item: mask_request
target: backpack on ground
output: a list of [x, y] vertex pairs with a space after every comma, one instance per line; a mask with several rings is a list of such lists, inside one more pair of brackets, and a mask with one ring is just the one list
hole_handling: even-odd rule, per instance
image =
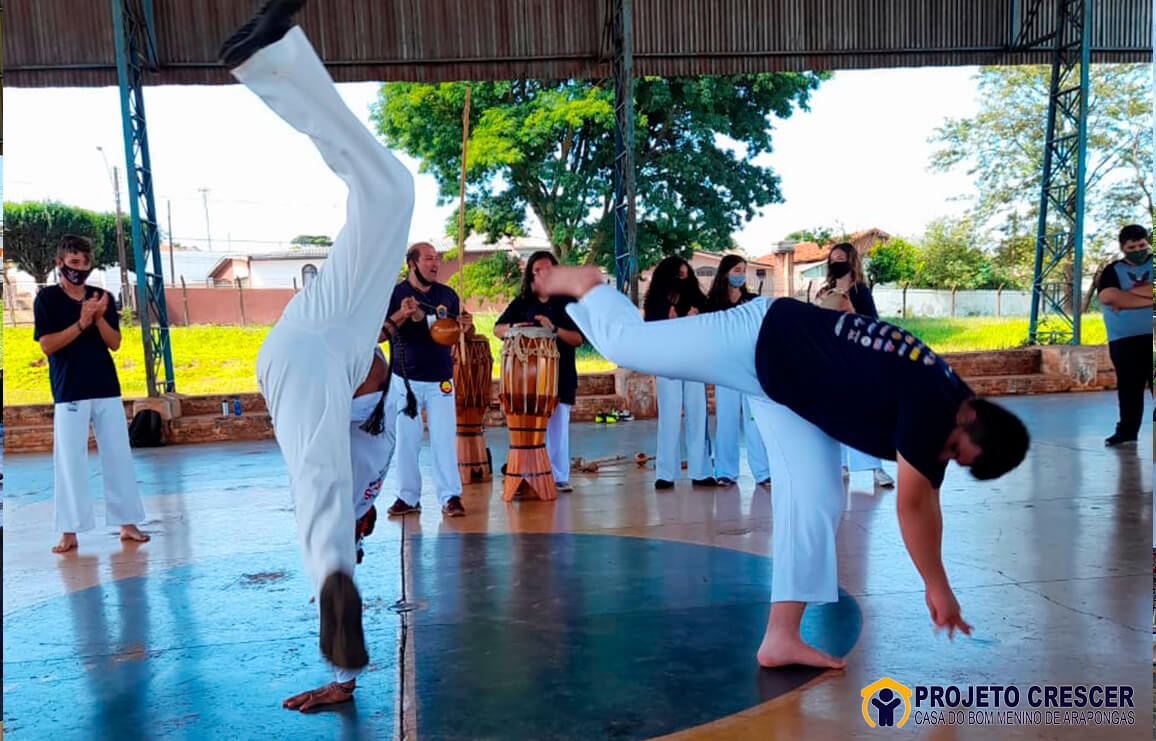
[[163, 445], [163, 428], [161, 415], [157, 411], [149, 409], [142, 409], [135, 414], [129, 426], [129, 437], [131, 446], [135, 448], [148, 447], [158, 447]]

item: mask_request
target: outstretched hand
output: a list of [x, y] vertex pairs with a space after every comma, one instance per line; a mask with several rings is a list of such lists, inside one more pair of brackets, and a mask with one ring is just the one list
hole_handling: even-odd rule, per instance
[[600, 269], [593, 266], [574, 267], [570, 266], [557, 266], [537, 277], [535, 283], [544, 295], [555, 295], [570, 296], [576, 298], [581, 298], [588, 292], [604, 282]]
[[947, 629], [949, 639], [954, 638], [954, 633], [957, 628], [962, 634], [971, 636], [972, 626], [962, 619], [960, 606], [950, 588], [945, 586], [938, 588], [929, 587], [924, 594], [931, 618], [937, 630]]
[[283, 708], [305, 712], [325, 706], [350, 701], [353, 697], [353, 693], [356, 686], [355, 680], [345, 683], [333, 682], [316, 689], [297, 694], [283, 701]]

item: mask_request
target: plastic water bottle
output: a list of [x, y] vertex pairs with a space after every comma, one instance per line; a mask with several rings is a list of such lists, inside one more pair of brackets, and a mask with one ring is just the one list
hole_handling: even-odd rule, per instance
[[242, 412], [241, 409], [241, 403], [238, 396], [236, 397], [233, 404], [234, 416], [240, 417]]
[[229, 405], [227, 401], [221, 401], [221, 413], [223, 417], [229, 417]]

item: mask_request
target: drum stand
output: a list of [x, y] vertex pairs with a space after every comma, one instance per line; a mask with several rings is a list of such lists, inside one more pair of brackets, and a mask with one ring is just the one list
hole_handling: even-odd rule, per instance
[[548, 417], [531, 415], [507, 414], [507, 422], [511, 440], [503, 488], [503, 501], [513, 501], [521, 492], [522, 498], [535, 498], [545, 501], [557, 500], [557, 492], [548, 455], [545, 446], [545, 436]]

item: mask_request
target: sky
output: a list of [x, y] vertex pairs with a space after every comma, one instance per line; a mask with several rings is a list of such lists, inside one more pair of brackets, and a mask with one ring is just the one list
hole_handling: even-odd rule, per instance
[[[809, 111], [797, 111], [787, 120], [772, 119], [774, 151], [758, 160], [779, 174], [784, 203], [768, 206], [735, 237], [741, 248], [757, 257], [794, 230], [823, 226], [853, 231], [872, 227], [915, 238], [934, 217], [961, 214], [972, 183], [965, 173], [933, 174], [927, 169], [933, 147], [927, 140], [946, 119], [971, 116], [978, 108], [973, 68], [920, 68], [839, 72], [812, 94]], [[281, 121], [248, 90], [235, 86], [146, 88], [145, 101], [158, 221], [167, 235], [170, 212], [176, 242], [224, 253], [267, 251], [285, 247], [298, 233], [336, 236], [344, 220], [345, 185], [329, 171], [308, 140]], [[50, 199], [100, 211], [113, 211], [114, 201], [110, 167], [119, 167], [123, 210], [129, 211], [118, 89], [27, 89], [5, 88], [4, 197], [10, 201]], [[410, 240], [438, 238], [454, 205], [437, 206], [437, 186], [432, 176], [418, 174], [418, 161], [401, 156], [416, 177], [417, 199]], [[340, 84], [341, 97], [369, 128], [369, 111], [380, 87], [376, 83]], [[531, 219], [531, 231], [541, 235], [541, 227]]]

